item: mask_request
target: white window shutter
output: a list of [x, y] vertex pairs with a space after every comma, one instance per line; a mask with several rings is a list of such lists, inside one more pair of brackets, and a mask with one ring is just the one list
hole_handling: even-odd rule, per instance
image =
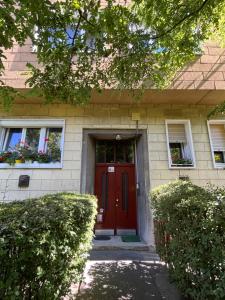
[[168, 131], [169, 143], [187, 143], [185, 128], [185, 125], [183, 124], [168, 124]]
[[211, 139], [214, 152], [215, 151], [225, 151], [225, 129], [223, 124], [211, 124], [210, 127], [211, 135]]

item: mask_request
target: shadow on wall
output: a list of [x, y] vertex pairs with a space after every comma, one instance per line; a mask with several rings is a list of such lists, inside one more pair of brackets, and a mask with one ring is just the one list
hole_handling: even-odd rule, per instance
[[110, 261], [106, 262], [96, 262], [91, 264], [85, 279], [85, 284], [81, 289], [80, 293], [76, 296], [76, 300], [111, 300], [122, 299], [143, 300], [152, 299], [159, 300], [163, 299], [172, 300], [176, 300], [181, 299], [174, 287], [169, 283], [166, 268], [164, 265], [152, 262], [124, 261]]

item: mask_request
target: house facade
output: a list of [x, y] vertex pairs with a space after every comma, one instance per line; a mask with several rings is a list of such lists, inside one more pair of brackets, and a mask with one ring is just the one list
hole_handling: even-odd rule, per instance
[[[225, 117], [217, 116], [211, 119], [206, 118], [215, 105], [225, 100], [225, 51], [213, 42], [207, 42], [204, 48], [204, 53], [178, 74], [168, 89], [163, 91], [155, 90], [146, 90], [140, 102], [135, 102], [127, 91], [106, 90], [101, 94], [93, 92], [91, 102], [84, 106], [74, 106], [62, 104], [44, 104], [38, 99], [31, 97], [17, 100], [10, 111], [6, 112], [1, 105], [0, 114], [0, 201], [6, 202], [14, 200], [21, 200], [51, 193], [66, 191], [96, 194], [99, 200], [99, 212], [96, 224], [96, 233], [119, 234], [136, 232], [150, 245], [154, 245], [152, 218], [149, 196], [149, 192], [152, 188], [176, 179], [189, 179], [195, 184], [203, 186], [209, 183], [223, 186], [225, 182]], [[2, 79], [6, 84], [19, 89], [24, 89], [26, 62], [37, 63], [30, 43], [22, 47], [16, 46], [6, 52], [5, 74]]]

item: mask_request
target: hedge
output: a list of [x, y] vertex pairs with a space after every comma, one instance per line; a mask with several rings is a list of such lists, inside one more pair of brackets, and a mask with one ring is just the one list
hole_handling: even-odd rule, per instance
[[96, 211], [96, 200], [94, 196], [68, 193], [61, 193], [40, 197], [40, 198], [14, 202], [6, 204], [0, 204], [0, 298], [5, 300], [22, 299], [58, 299], [67, 294], [71, 283], [80, 281], [81, 276], [90, 246], [93, 234], [93, 228]]
[[154, 211], [156, 240], [156, 247], [161, 257], [165, 260], [168, 265], [171, 276], [185, 296], [200, 300], [210, 300], [225, 299], [225, 202], [224, 200], [225, 190], [213, 188], [201, 188], [187, 181], [176, 181], [153, 190], [151, 194]]

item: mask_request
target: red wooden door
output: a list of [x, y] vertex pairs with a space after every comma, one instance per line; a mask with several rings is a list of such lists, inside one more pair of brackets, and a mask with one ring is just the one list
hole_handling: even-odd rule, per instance
[[95, 193], [98, 199], [98, 210], [103, 209], [103, 221], [99, 223], [97, 221], [95, 228], [98, 229], [113, 229], [115, 233], [117, 229], [136, 229], [136, 193], [135, 172], [135, 168], [134, 164], [96, 164], [95, 185]]
[[116, 229], [136, 229], [136, 193], [135, 172], [135, 168], [134, 164], [124, 164], [120, 165], [117, 165], [115, 175], [116, 181], [115, 179], [116, 186], [115, 184], [116, 192]]

